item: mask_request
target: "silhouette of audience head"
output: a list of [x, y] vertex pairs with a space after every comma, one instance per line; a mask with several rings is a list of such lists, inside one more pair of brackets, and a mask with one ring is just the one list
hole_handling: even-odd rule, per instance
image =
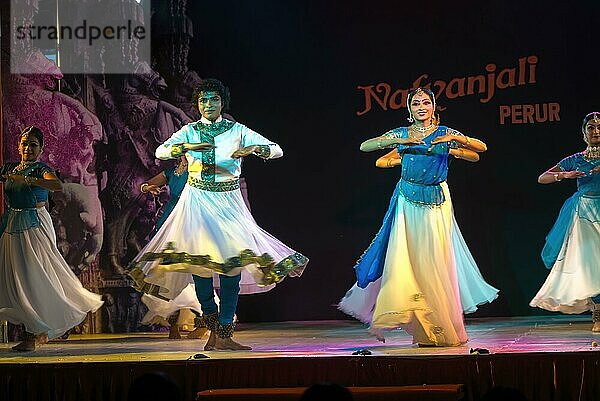
[[323, 382], [315, 384], [306, 389], [299, 401], [319, 401], [323, 400], [332, 401], [352, 401], [353, 399], [352, 395], [348, 389], [338, 384], [334, 383]]
[[153, 372], [141, 375], [134, 380], [129, 389], [127, 401], [134, 401], [165, 400], [174, 401], [181, 401], [183, 400], [180, 389], [174, 381], [166, 374], [162, 372]]

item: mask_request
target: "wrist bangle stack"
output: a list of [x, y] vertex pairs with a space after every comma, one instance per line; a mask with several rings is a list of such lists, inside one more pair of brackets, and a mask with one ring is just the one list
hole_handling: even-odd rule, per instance
[[270, 147], [267, 145], [257, 145], [257, 149], [253, 152], [253, 154], [264, 159], [266, 159], [270, 156], [271, 152]]
[[146, 193], [145, 188], [149, 186], [149, 184], [145, 182], [141, 184], [140, 188], [140, 192], [145, 193]]
[[560, 173], [554, 173], [553, 175], [555, 179], [555, 182], [561, 181], [563, 179], [560, 177]]
[[175, 158], [179, 157], [188, 151], [186, 150], [183, 144], [174, 144], [176, 145], [172, 145], [170, 155], [173, 158]]

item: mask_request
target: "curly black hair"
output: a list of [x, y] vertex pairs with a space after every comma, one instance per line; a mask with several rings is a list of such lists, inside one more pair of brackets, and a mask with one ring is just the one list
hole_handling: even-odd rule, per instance
[[35, 137], [38, 141], [40, 145], [40, 147], [43, 147], [44, 143], [44, 138], [43, 133], [40, 128], [39, 128], [35, 126], [28, 126], [22, 130], [19, 136], [19, 139], [26, 135], [31, 135]]
[[191, 100], [193, 105], [198, 108], [198, 99], [201, 92], [211, 91], [218, 92], [221, 98], [223, 107], [223, 111], [228, 110], [230, 105], [230, 92], [228, 88], [220, 81], [216, 79], [210, 78], [201, 81], [194, 89]]

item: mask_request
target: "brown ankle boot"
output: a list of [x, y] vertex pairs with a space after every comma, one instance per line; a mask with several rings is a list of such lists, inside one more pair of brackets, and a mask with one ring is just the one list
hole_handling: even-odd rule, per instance
[[246, 350], [250, 350], [253, 348], [238, 343], [232, 339], [233, 334], [234, 330], [234, 326], [232, 322], [231, 324], [219, 325], [216, 338], [215, 347], [216, 350], [232, 350], [237, 351]]

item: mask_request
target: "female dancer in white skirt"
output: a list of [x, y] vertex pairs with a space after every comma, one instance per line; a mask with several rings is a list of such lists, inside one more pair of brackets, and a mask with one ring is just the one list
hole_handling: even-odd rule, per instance
[[[173, 286], [174, 280], [169, 279], [169, 275], [186, 273], [192, 275], [207, 327], [211, 333], [204, 350], [220, 349], [245, 350], [250, 348], [233, 341], [233, 319], [237, 305], [242, 269], [249, 271], [257, 284], [267, 286], [282, 280], [287, 276], [300, 276], [309, 259], [288, 247], [259, 227], [248, 210], [239, 189], [239, 178], [241, 171], [241, 158], [254, 154], [264, 159], [280, 158], [283, 153], [279, 146], [241, 124], [221, 118], [221, 111], [228, 107], [229, 91], [219, 80], [206, 79], [196, 88], [194, 97], [202, 117], [200, 121], [188, 124], [174, 134], [156, 150], [156, 156], [161, 159], [177, 158], [184, 153], [188, 161], [188, 181], [177, 204], [163, 225], [136, 258], [132, 275], [139, 277], [143, 272], [145, 282], [162, 287], [159, 295], [168, 299], [175, 299], [187, 284], [186, 280], [180, 280], [180, 285]], [[220, 306], [214, 302], [213, 273], [218, 273], [220, 282]]]
[[553, 227], [547, 237], [542, 253], [544, 264], [551, 270], [545, 282], [529, 305], [547, 310], [573, 314], [593, 310], [593, 332], [600, 332], [600, 117], [600, 113], [594, 111], [584, 118], [582, 126], [583, 138], [587, 145], [585, 150], [567, 157], [540, 176], [537, 181], [542, 184], [548, 184], [575, 179], [577, 183], [577, 191], [565, 202]]
[[[192, 278], [187, 276], [188, 284], [175, 299], [165, 300], [153, 295], [153, 288], [141, 283], [143, 287], [138, 289], [143, 293], [142, 302], [147, 306], [148, 311], [142, 320], [142, 324], [150, 324], [159, 321], [166, 320], [170, 326], [168, 339], [181, 339], [179, 323], [182, 317], [181, 311], [184, 311], [183, 318], [188, 314], [184, 312], [190, 310], [198, 315], [194, 320], [194, 330], [188, 334], [188, 338], [201, 338], [207, 331], [200, 316], [202, 311], [197, 298]], [[158, 198], [166, 186], [169, 190], [169, 201], [162, 207], [162, 212], [149, 236], [150, 240], [163, 225], [177, 203], [187, 181], [188, 176], [187, 169], [187, 159], [182, 155], [178, 163], [170, 166], [140, 185], [140, 193], [149, 193]], [[171, 278], [185, 279], [184, 275], [171, 275]], [[159, 287], [154, 289], [158, 291]]]
[[427, 88], [417, 88], [409, 94], [407, 104], [412, 126], [394, 129], [383, 135], [366, 141], [361, 146], [361, 151], [372, 151], [391, 147], [396, 148], [397, 157], [385, 157], [377, 162], [378, 167], [391, 167], [401, 164], [402, 172], [381, 229], [356, 266], [357, 282], [340, 302], [339, 309], [370, 325], [370, 332], [381, 341], [385, 341], [383, 331], [402, 327], [413, 335], [413, 342], [423, 346], [458, 346], [468, 340], [463, 321], [463, 312], [474, 312], [479, 304], [495, 300], [498, 291], [484, 281], [466, 245], [453, 215], [451, 199], [446, 182], [449, 155], [471, 161], [479, 160], [477, 153], [487, 150], [485, 144], [476, 139], [465, 136], [450, 128], [439, 125], [434, 115], [435, 101], [433, 93]]
[[29, 127], [22, 131], [19, 143], [20, 163], [8, 163], [2, 166], [0, 174], [4, 182], [7, 209], [0, 223], [0, 320], [7, 320], [15, 324], [23, 324], [25, 328], [25, 337], [22, 342], [12, 348], [17, 351], [30, 351], [35, 349], [36, 345], [61, 335], [84, 320], [88, 312], [97, 310], [102, 304], [100, 295], [90, 292], [83, 287], [57, 249], [55, 233], [51, 219], [46, 207], [49, 191], [61, 191], [61, 183], [53, 172], [46, 164], [37, 161], [43, 146], [43, 134], [39, 128]]

